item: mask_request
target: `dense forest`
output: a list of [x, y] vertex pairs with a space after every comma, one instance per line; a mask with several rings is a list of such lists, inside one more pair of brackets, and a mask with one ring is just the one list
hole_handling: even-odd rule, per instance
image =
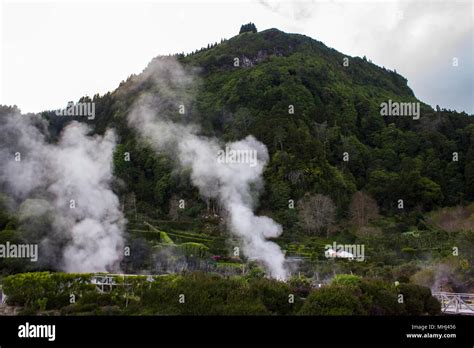
[[[239, 35], [188, 54], [154, 58], [141, 74], [131, 76], [114, 91], [101, 96], [83, 97], [78, 102], [95, 102], [95, 119], [58, 117], [52, 110], [41, 114], [48, 123], [50, 143], [56, 142], [63, 128], [73, 120], [89, 124], [92, 134], [102, 135], [110, 128], [116, 129], [119, 141], [113, 154], [114, 187], [127, 220], [127, 244], [133, 252], [122, 259], [121, 268], [126, 273], [164, 273], [201, 271], [225, 275], [225, 279], [199, 273], [177, 276], [184, 288], [209, 291], [214, 281], [225, 295], [222, 303], [207, 307], [205, 299], [196, 299], [204, 313], [240, 313], [243, 307], [251, 314], [407, 314], [405, 309], [390, 308], [387, 298], [396, 299], [396, 285], [422, 299], [408, 313], [436, 313], [436, 308], [417, 286], [461, 292], [473, 292], [474, 285], [474, 119], [471, 115], [428, 105], [417, 99], [406, 79], [395, 71], [375, 65], [367, 58], [347, 56], [309, 37], [271, 29], [260, 32], [251, 24], [242, 27]], [[191, 182], [189, 171], [177, 169], [172, 157], [154, 152], [127, 123], [127, 115], [141, 97], [171, 93], [155, 82], [154, 67], [172, 58], [193, 76], [193, 82], [184, 85], [180, 102], [187, 110], [182, 115], [174, 99], [163, 106], [169, 117], [200, 126], [200, 134], [227, 142], [237, 141], [251, 135], [266, 145], [270, 159], [264, 171], [264, 187], [255, 207], [258, 214], [269, 216], [283, 226], [283, 235], [274, 240], [297, 265], [291, 281], [284, 283], [266, 279], [257, 265], [233, 253], [235, 243], [226, 228], [225, 215], [218, 201], [204, 198]], [[23, 221], [20, 213], [28, 209], [27, 201], [10, 211], [8, 192], [1, 190], [0, 241], [31, 241], [32, 232], [48, 228], [48, 221]], [[143, 306], [151, 313], [180, 314], [183, 309], [172, 307], [161, 308], [160, 298], [173, 295], [175, 291], [156, 287], [157, 282], [127, 305], [126, 313], [138, 314]], [[323, 247], [334, 242], [365, 245], [365, 262], [326, 259]], [[386, 101], [420, 103], [420, 118], [381, 116], [380, 105]], [[0, 271], [4, 276], [29, 271], [55, 271], [52, 265], [0, 259]], [[289, 308], [277, 306], [273, 301], [282, 301], [299, 289], [308, 301]], [[91, 312], [96, 294], [83, 298], [83, 312]], [[15, 276], [4, 278], [4, 289], [23, 288], [14, 284]], [[15, 303], [25, 306], [25, 293], [12, 296]], [[112, 296], [104, 301], [104, 306], [122, 306]], [[313, 292], [306, 283], [329, 285]], [[0, 115], [19, 111], [14, 107], [2, 107]], [[329, 302], [344, 301], [335, 309], [327, 308]], [[250, 296], [255, 292], [270, 292], [269, 297]], [[62, 308], [51, 301], [42, 308]], [[37, 309], [42, 302], [40, 297], [31, 301]], [[237, 301], [249, 301], [242, 307]]]

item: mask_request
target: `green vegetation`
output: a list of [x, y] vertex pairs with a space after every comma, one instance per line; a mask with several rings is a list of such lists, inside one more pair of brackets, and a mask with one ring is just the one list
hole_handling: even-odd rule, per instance
[[[31, 311], [57, 309], [66, 314], [289, 314], [332, 315], [433, 314], [439, 311], [427, 288], [461, 292], [474, 292], [474, 118], [464, 113], [431, 107], [421, 102], [421, 116], [418, 121], [408, 117], [382, 117], [379, 104], [387, 101], [418, 102], [403, 76], [358, 57], [349, 57], [306, 36], [286, 33], [273, 29], [257, 32], [255, 24], [243, 25], [238, 36], [187, 55], [180, 54], [175, 57], [188, 69], [199, 68], [199, 83], [189, 89], [194, 99], [186, 107], [193, 115], [185, 120], [199, 123], [203, 135], [216, 137], [223, 141], [237, 141], [251, 134], [268, 147], [270, 159], [264, 173], [265, 187], [256, 207], [257, 213], [271, 217], [283, 226], [284, 234], [275, 240], [289, 257], [299, 257], [301, 277], [282, 283], [262, 278], [262, 269], [233, 256], [222, 207], [213, 199], [204, 200], [191, 183], [189, 170], [176, 169], [173, 158], [158, 154], [141, 142], [127, 124], [126, 115], [140, 96], [161, 93], [146, 72], [123, 81], [115, 92], [80, 99], [96, 103], [96, 121], [78, 120], [91, 123], [92, 133], [103, 134], [107, 128], [116, 128], [120, 142], [114, 153], [115, 190], [128, 220], [127, 242], [133, 252], [120, 265], [125, 272], [170, 272], [167, 261], [179, 264], [176, 273], [199, 269], [229, 276], [199, 274], [163, 276], [150, 283], [136, 277], [137, 287], [122, 287], [107, 294], [100, 294], [85, 281], [88, 275], [64, 275], [57, 273], [19, 273], [51, 270], [47, 267], [20, 260], [0, 259], [0, 273], [11, 303], [27, 307]], [[39, 242], [50, 226], [48, 219], [32, 219], [29, 211], [34, 208], [34, 200], [24, 203], [18, 211], [9, 210], [11, 198], [0, 192], [0, 242]], [[334, 243], [365, 245], [365, 261], [329, 260], [324, 256], [325, 245]], [[51, 140], [55, 141], [67, 121], [51, 112], [43, 112], [44, 118], [50, 121]], [[76, 304], [68, 303], [70, 290], [79, 295]], [[184, 292], [188, 306], [179, 305], [177, 296]], [[295, 293], [295, 303], [288, 304], [288, 293]], [[311, 283], [330, 283], [315, 290]], [[400, 293], [405, 297], [403, 305], [396, 302]], [[130, 161], [124, 161], [124, 153], [131, 153]], [[187, 202], [184, 209], [179, 208], [180, 200]], [[234, 58], [239, 58], [240, 66], [234, 66]], [[7, 112], [12, 108], [2, 107], [0, 112]], [[169, 110], [170, 116], [176, 116], [176, 110]]]
[[305, 302], [299, 314], [306, 315], [428, 315], [435, 315], [440, 313], [440, 305], [438, 301], [432, 297], [430, 292], [427, 288], [413, 284], [401, 284], [399, 290], [395, 285], [391, 285], [380, 281], [372, 281], [357, 279], [353, 276], [349, 277], [338, 277], [328, 286], [312, 292]]
[[251, 23], [246, 24], [241, 26], [239, 33], [240, 34], [247, 32], [255, 33], [257, 32], [257, 28], [256, 28], [255, 24], [250, 22]]
[[[309, 284], [302, 278], [295, 278], [287, 283], [265, 278], [222, 277], [217, 275], [201, 273], [149, 277], [137, 276], [123, 278], [119, 276], [114, 277], [114, 285], [111, 289], [105, 286], [105, 292], [99, 292], [100, 287], [89, 283], [93, 275], [80, 275], [42, 272], [20, 274], [9, 276], [4, 279], [4, 290], [8, 297], [8, 304], [24, 307], [23, 312], [31, 314], [40, 314], [47, 310], [55, 310], [64, 315], [84, 315], [88, 314], [105, 315], [295, 315], [410, 315], [439, 314], [440, 305], [427, 288], [411, 284], [401, 284], [399, 290], [395, 286], [378, 280], [356, 279], [352, 276], [341, 276], [330, 285], [317, 289], [309, 290]], [[405, 302], [398, 302], [398, 294], [403, 294]], [[305, 297], [300, 296], [302, 287], [306, 287]], [[71, 302], [72, 293], [75, 297]]]

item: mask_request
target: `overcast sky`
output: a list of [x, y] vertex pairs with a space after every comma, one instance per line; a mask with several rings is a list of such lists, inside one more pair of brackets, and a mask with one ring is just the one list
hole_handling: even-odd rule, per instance
[[[69, 100], [77, 101], [81, 96], [105, 93], [114, 89], [132, 73], [140, 73], [150, 60], [157, 55], [190, 51], [238, 34], [240, 25], [252, 21], [260, 31], [273, 27], [284, 31], [308, 35], [343, 53], [353, 56], [366, 56], [376, 64], [393, 69], [408, 78], [409, 85], [420, 99], [430, 105], [474, 113], [474, 13], [473, 0], [427, 1], [305, 1], [301, 2], [253, 1], [232, 2], [228, 1], [126, 1], [116, 2], [100, 0], [90, 1], [22, 1], [0, 0], [1, 35], [0, 58], [0, 104], [17, 105], [26, 113], [65, 107]], [[452, 66], [456, 58], [459, 66]]]

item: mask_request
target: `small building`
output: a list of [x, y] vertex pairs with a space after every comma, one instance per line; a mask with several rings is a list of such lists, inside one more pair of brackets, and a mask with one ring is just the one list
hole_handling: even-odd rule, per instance
[[326, 258], [343, 258], [352, 260], [354, 259], [354, 255], [351, 253], [344, 251], [335, 251], [335, 250], [331, 248], [327, 250], [326, 249], [325, 254]]

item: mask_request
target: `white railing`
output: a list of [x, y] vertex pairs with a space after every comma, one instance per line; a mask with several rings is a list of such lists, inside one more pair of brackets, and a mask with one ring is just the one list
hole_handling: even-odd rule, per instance
[[438, 299], [441, 304], [441, 308], [442, 312], [452, 314], [469, 314], [474, 315], [474, 294], [464, 293], [437, 292], [433, 292], [432, 295]]

